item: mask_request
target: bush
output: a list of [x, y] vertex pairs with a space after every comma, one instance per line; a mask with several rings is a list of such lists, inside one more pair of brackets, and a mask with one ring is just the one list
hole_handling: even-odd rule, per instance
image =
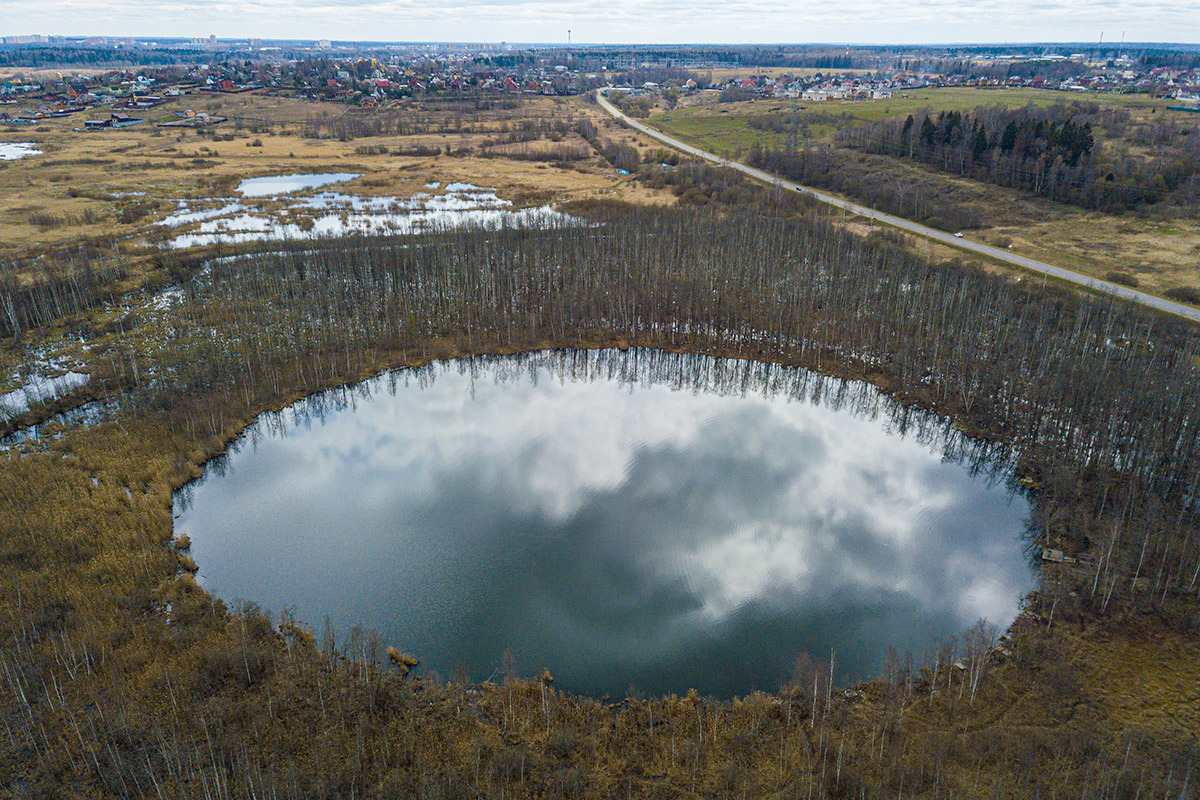
[[579, 743], [579, 736], [573, 731], [567, 728], [557, 728], [551, 736], [550, 741], [550, 749], [557, 757], [563, 760], [569, 760], [572, 754], [576, 749]]
[[417, 145], [412, 147], [398, 147], [392, 151], [393, 155], [409, 157], [431, 157], [441, 155], [441, 148], [421, 145]]
[[1105, 278], [1111, 282], [1126, 286], [1133, 288], [1139, 286], [1139, 281], [1134, 275], [1123, 271], [1115, 270], [1107, 273]]
[[627, 144], [619, 144], [606, 139], [599, 149], [600, 153], [614, 168], [631, 172], [637, 169], [640, 162], [640, 157], [636, 148]]
[[40, 631], [52, 631], [57, 632], [66, 629], [67, 615], [75, 609], [70, 603], [59, 599], [53, 599], [34, 614], [32, 621], [34, 628]]
[[29, 223], [43, 229], [53, 229], [61, 227], [67, 223], [67, 219], [60, 215], [44, 212], [32, 212], [27, 218]]
[[559, 163], [568, 163], [585, 160], [591, 157], [592, 149], [582, 146], [573, 146], [569, 144], [560, 144], [553, 146], [539, 149], [523, 146], [485, 151], [482, 155], [486, 157], [498, 157], [512, 160]]
[[104, 215], [95, 209], [91, 208], [86, 208], [81, 212], [80, 221], [84, 224], [96, 224], [104, 219]]
[[122, 224], [129, 224], [136, 223], [148, 216], [153, 208], [153, 204], [145, 201], [134, 200], [123, 204], [118, 210], [117, 215], [117, 221]]
[[648, 96], [641, 96], [637, 97], [617, 97], [613, 103], [630, 117], [639, 118], [648, 118], [654, 106], [654, 99]]
[[724, 103], [745, 101], [754, 99], [756, 95], [753, 91], [739, 87], [730, 87], [721, 91], [719, 98], [719, 102]]
[[1170, 288], [1164, 292], [1165, 296], [1171, 299], [1195, 305], [1200, 305], [1200, 287], [1188, 286]]

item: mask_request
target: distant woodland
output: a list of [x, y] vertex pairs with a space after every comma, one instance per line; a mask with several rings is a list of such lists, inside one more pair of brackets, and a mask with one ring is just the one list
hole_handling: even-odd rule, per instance
[[1127, 112], [1078, 103], [1010, 110], [999, 107], [980, 107], [971, 112], [922, 112], [902, 118], [863, 124], [842, 115], [807, 115], [803, 124], [828, 124], [836, 126], [835, 145], [799, 145], [800, 119], [784, 112], [750, 119], [750, 127], [790, 135], [784, 147], [752, 147], [747, 162], [805, 184], [845, 193], [885, 211], [950, 230], [978, 227], [985, 223], [976, 204], [962, 202], [954, 190], [931, 177], [909, 176], [903, 179], [855, 159], [852, 151], [921, 163], [939, 172], [1024, 191], [1034, 196], [1097, 211], [1185, 214], [1200, 201], [1200, 138], [1192, 126], [1164, 117], [1148, 125], [1132, 125]]
[[[1148, 127], [1129, 130], [1129, 112], [1078, 103], [1041, 108], [1033, 106], [1015, 110], [981, 107], [972, 112], [922, 112], [900, 121], [890, 120], [840, 131], [839, 142], [868, 152], [914, 159], [946, 172], [1026, 191], [1036, 196], [1100, 211], [1119, 212], [1162, 203], [1176, 207], [1193, 207], [1200, 202], [1200, 137], [1193, 128], [1162, 116]], [[1098, 141], [1096, 131], [1106, 131], [1103, 141]]]

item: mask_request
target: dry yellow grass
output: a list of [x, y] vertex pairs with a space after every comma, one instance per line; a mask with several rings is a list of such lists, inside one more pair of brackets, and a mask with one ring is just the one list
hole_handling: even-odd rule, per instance
[[1077, 212], [1060, 219], [1026, 223], [1022, 226], [993, 229], [978, 237], [991, 242], [1011, 241], [1014, 251], [1101, 278], [1114, 271], [1133, 275], [1141, 290], [1160, 294], [1167, 289], [1183, 285], [1200, 286], [1200, 222], [1194, 219], [1158, 220], [1133, 217], [1118, 217], [1086, 212]]
[[1167, 631], [1149, 630], [1133, 632], [1126, 636], [1113, 635], [1080, 637], [1074, 644], [1074, 660], [1084, 681], [1086, 693], [1100, 701], [1108, 713], [1125, 729], [1171, 730], [1184, 732], [1200, 730], [1200, 642]]
[[[505, 122], [521, 117], [550, 119], [587, 116], [603, 126], [602, 134], [648, 149], [650, 142], [611, 124], [606, 115], [579, 99], [531, 98], [517, 108], [481, 112], [487, 132], [368, 137], [345, 142], [295, 135], [308, 119], [333, 118], [348, 112], [347, 106], [252, 95], [187, 97], [146, 113], [147, 122], [127, 128], [89, 133], [75, 132], [85, 118], [102, 118], [98, 110], [15, 130], [0, 130], [0, 141], [34, 141], [45, 155], [0, 164], [0, 192], [6, 199], [0, 211], [0, 253], [18, 255], [71, 244], [82, 239], [136, 234], [170, 213], [177, 198], [229, 196], [237, 182], [246, 177], [301, 172], [361, 172], [365, 176], [348, 187], [365, 196], [408, 195], [422, 189], [425, 182], [467, 182], [495, 188], [500, 196], [520, 206], [593, 197], [611, 197], [631, 202], [673, 203], [673, 197], [617, 176], [597, 155], [563, 168], [546, 163], [482, 157], [405, 157], [356, 153], [363, 145], [393, 150], [420, 147], [480, 148]], [[227, 124], [216, 128], [220, 137], [233, 136], [231, 141], [213, 141], [187, 129], [158, 129], [153, 123], [182, 108], [273, 120], [271, 132], [256, 133]], [[585, 142], [573, 135], [564, 141], [585, 147]]]

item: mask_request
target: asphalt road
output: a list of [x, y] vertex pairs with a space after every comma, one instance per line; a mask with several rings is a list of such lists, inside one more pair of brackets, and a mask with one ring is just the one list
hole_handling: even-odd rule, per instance
[[613, 106], [603, 95], [597, 95], [598, 102], [604, 110], [634, 128], [672, 147], [703, 159], [726, 166], [773, 185], [808, 196], [851, 213], [915, 233], [957, 248], [982, 255], [1035, 272], [1054, 277], [1100, 293], [1118, 297], [1196, 322], [1200, 322], [1200, 309], [1184, 304], [1147, 294], [1122, 285], [1102, 280], [1013, 253], [1009, 251], [929, 227], [845, 200], [830, 194], [788, 181], [770, 173], [719, 156], [695, 147], [632, 119]]

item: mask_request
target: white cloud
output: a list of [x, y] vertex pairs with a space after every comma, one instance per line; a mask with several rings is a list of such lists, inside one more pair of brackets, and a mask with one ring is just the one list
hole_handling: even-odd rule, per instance
[[1110, 42], [1124, 32], [1127, 41], [1195, 41], [1200, 39], [1200, 17], [1189, 4], [1163, 0], [1119, 5], [1109, 0], [1050, 2], [987, 0], [933, 0], [917, 4], [901, 0], [848, 0], [791, 4], [753, 0], [734, 4], [709, 0], [640, 2], [620, 0], [604, 4], [542, 0], [501, 0], [490, 2], [438, 2], [431, 0], [255, 0], [237, 3], [196, 0], [116, 0], [107, 3], [82, 0], [5, 0], [4, 18], [20, 20], [22, 32], [107, 35], [256, 37], [394, 41], [560, 42], [570, 27], [577, 43], [686, 42], [755, 42], [916, 43], [1038, 41], [1096, 41], [1103, 30]]

